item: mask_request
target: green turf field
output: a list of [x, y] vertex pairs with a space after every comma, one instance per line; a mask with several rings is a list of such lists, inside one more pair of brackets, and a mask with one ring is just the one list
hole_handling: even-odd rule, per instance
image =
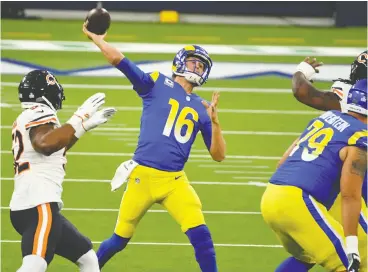
[[[216, 247], [220, 272], [260, 271], [271, 272], [288, 254], [281, 248], [275, 236], [263, 221], [260, 213], [260, 199], [265, 188], [265, 184], [273, 172], [278, 159], [312, 117], [318, 113], [297, 102], [291, 93], [264, 93], [263, 89], [271, 88], [290, 89], [291, 83], [289, 79], [273, 77], [265, 77], [254, 79], [230, 80], [211, 80], [205, 87], [221, 87], [230, 89], [220, 95], [219, 115], [227, 144], [227, 159], [221, 163], [212, 162], [200, 137], [196, 141], [185, 169], [188, 176], [201, 199], [206, 220], [211, 230]], [[85, 135], [67, 155], [68, 162], [64, 194], [65, 209], [62, 213], [93, 241], [96, 251], [99, 243], [112, 234], [123, 189], [113, 193], [106, 181], [112, 178], [116, 168], [122, 161], [129, 159], [135, 148], [139, 131], [141, 101], [133, 90], [92, 89], [97, 85], [130, 85], [125, 78], [93, 78], [60, 76], [59, 81], [63, 84], [78, 84], [64, 87], [66, 96], [65, 108], [57, 114], [63, 123], [84, 100], [97, 91], [104, 91], [107, 96], [106, 106], [116, 106], [119, 110], [111, 122]], [[363, 28], [343, 29], [245, 26], [222, 26], [198, 25], [198, 35], [190, 35], [193, 25], [165, 25], [153, 24], [113, 23], [109, 40], [114, 41], [189, 43], [287, 45], [327, 46], [354, 46], [364, 48], [367, 34]], [[180, 228], [160, 206], [154, 206], [141, 222], [130, 245], [107, 264], [103, 271], [158, 272], [178, 272], [199, 271], [193, 252]], [[21, 264], [19, 236], [11, 226], [8, 207], [13, 187], [12, 177], [13, 173], [11, 149], [11, 125], [19, 113], [16, 83], [20, 82], [21, 76], [11, 75], [2, 75], [1, 81], [6, 83], [1, 88], [1, 102], [9, 106], [1, 108], [1, 208], [1, 271], [15, 271]], [[49, 21], [20, 21], [2, 20], [2, 39], [33, 39], [86, 41], [81, 32], [81, 22]], [[2, 50], [1, 56], [59, 68], [77, 68], [107, 64], [100, 53], [50, 52], [31, 51], [25, 52]], [[216, 61], [301, 62], [301, 57], [235, 56], [213, 56]], [[77, 267], [56, 256], [48, 271], [54, 272], [77, 271]], [[173, 55], [133, 54], [131, 60], [171, 60]], [[333, 63], [350, 63], [353, 58], [325, 58]], [[231, 88], [259, 88], [259, 92], [233, 92]], [[197, 93], [208, 100], [212, 93], [206, 90]], [[327, 89], [330, 83], [317, 83], [318, 87]], [[82, 88], [80, 84], [91, 85]], [[317, 268], [312, 271], [324, 271]]]

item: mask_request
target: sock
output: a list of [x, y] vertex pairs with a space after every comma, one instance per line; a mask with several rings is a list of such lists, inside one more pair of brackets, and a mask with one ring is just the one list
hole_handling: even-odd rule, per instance
[[128, 243], [130, 239], [131, 238], [127, 238], [121, 237], [119, 236], [114, 233], [110, 238], [102, 242], [97, 252], [98, 261], [99, 263], [99, 267], [101, 268], [105, 265], [107, 261], [113, 257], [116, 253], [124, 249]]
[[194, 248], [195, 252], [196, 259], [200, 267], [202, 272], [218, 272], [216, 261], [216, 256], [214, 247], [210, 232], [206, 225], [201, 225], [194, 228], [189, 229], [186, 233], [190, 241]]
[[311, 264], [303, 262], [293, 257], [290, 257], [287, 259], [279, 265], [275, 271], [276, 272], [306, 272], [314, 266], [314, 264]]

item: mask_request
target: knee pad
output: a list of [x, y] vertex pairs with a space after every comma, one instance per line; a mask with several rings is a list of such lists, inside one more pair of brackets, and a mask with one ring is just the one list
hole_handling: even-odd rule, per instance
[[215, 255], [215, 251], [211, 235], [209, 230], [207, 226], [205, 225], [200, 225], [200, 226], [193, 228], [189, 229], [186, 233], [189, 239], [195, 250], [195, 254], [197, 259], [204, 256], [213, 256]]
[[100, 271], [99, 266], [98, 259], [96, 254], [94, 250], [91, 249], [77, 260], [77, 265], [78, 265], [81, 272], [98, 272]]
[[41, 257], [37, 255], [28, 255], [23, 258], [22, 266], [16, 271], [19, 272], [31, 272], [29, 271], [36, 272], [45, 272], [47, 268], [47, 262]]

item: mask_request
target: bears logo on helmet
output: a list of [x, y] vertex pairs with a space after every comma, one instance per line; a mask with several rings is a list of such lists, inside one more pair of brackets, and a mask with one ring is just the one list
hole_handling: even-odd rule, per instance
[[353, 85], [357, 80], [367, 78], [367, 63], [368, 55], [367, 50], [358, 55], [357, 57], [351, 65], [351, 67], [350, 80], [352, 81]]
[[[186, 77], [184, 78], [196, 86], [200, 86], [204, 84], [208, 79], [212, 66], [212, 61], [209, 55], [205, 49], [200, 46], [196, 45], [188, 45], [181, 49], [176, 55], [173, 61], [172, 71], [174, 75]], [[191, 71], [187, 68], [186, 62], [189, 57], [193, 57], [198, 60], [194, 60], [203, 64], [203, 73], [199, 74], [195, 70]]]
[[47, 105], [55, 111], [62, 108], [62, 102], [65, 98], [63, 88], [58, 82], [55, 76], [48, 71], [44, 70], [33, 70], [24, 76], [18, 87], [19, 99], [23, 106], [27, 105], [31, 105], [33, 103], [41, 103]]

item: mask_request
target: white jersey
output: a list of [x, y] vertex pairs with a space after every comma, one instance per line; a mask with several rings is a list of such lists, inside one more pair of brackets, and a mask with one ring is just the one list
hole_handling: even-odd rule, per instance
[[10, 210], [22, 210], [31, 208], [44, 203], [54, 202], [58, 202], [61, 209], [62, 205], [61, 197], [62, 193], [62, 184], [65, 174], [64, 167], [66, 163], [65, 148], [48, 156], [42, 154], [35, 151], [31, 143], [29, 134], [30, 128], [51, 122], [56, 127], [61, 127], [55, 112], [45, 105], [40, 104], [25, 110], [21, 113], [13, 124], [12, 133], [12, 149], [14, 157], [15, 180], [14, 190], [10, 204]]
[[340, 99], [341, 112], [345, 113], [347, 112], [346, 107], [347, 103], [347, 99], [350, 88], [351, 90], [352, 85], [339, 81], [335, 81], [333, 85], [331, 87], [331, 91], [335, 93]]

